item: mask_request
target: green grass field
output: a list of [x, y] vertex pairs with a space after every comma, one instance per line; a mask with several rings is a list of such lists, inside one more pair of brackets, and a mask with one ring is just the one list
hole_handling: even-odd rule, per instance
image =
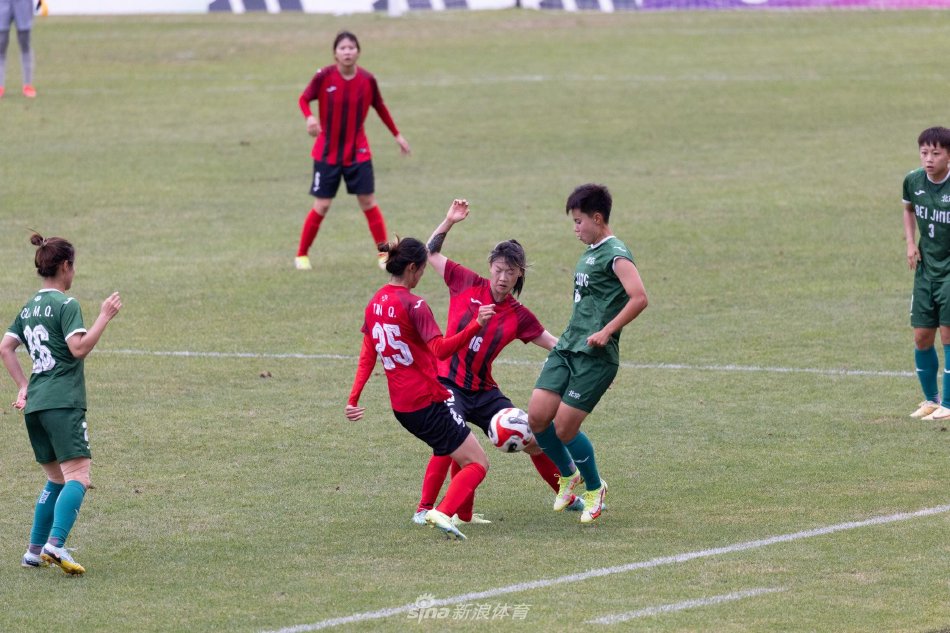
[[[917, 163], [916, 135], [925, 127], [948, 123], [939, 43], [950, 37], [950, 13], [817, 12], [570, 15], [521, 11], [347, 17], [283, 15], [44, 19], [35, 25], [38, 100], [20, 97], [18, 49], [11, 43], [6, 97], [0, 103], [0, 318], [10, 321], [37, 285], [27, 227], [71, 239], [79, 249], [74, 294], [91, 324], [106, 294], [119, 289], [126, 305], [86, 363], [95, 481], [69, 542], [89, 572], [81, 578], [19, 568], [41, 479], [18, 412], [0, 408], [0, 630], [250, 632], [279, 630], [398, 631], [570, 630], [691, 631], [942, 631], [950, 627], [950, 432], [906, 417], [919, 400], [907, 313], [911, 285], [901, 229], [900, 181]], [[410, 523], [428, 451], [393, 420], [383, 379], [377, 375], [364, 391], [367, 419], [352, 425], [341, 414], [355, 369], [364, 303], [384, 280], [353, 197], [340, 194], [315, 244], [311, 274], [291, 269], [301, 223], [309, 206], [310, 143], [295, 101], [316, 68], [329, 63], [332, 37], [342, 27], [355, 31], [396, 121], [415, 151], [405, 159], [373, 113], [369, 121], [379, 198], [392, 232], [426, 239], [454, 196], [469, 198], [473, 216], [448, 236], [445, 254], [483, 272], [487, 253], [499, 239], [519, 238], [533, 263], [522, 299], [556, 335], [569, 318], [573, 266], [581, 250], [562, 205], [579, 182], [604, 182], [615, 194], [613, 229], [633, 250], [652, 303], [622, 336], [623, 369], [586, 426], [611, 489], [605, 514], [593, 528], [550, 510], [550, 494], [525, 457], [494, 452], [476, 507], [495, 523], [468, 528], [469, 541], [457, 544]], [[543, 353], [533, 346], [511, 346], [494, 373], [514, 401], [525, 406]], [[418, 287], [444, 323], [448, 293], [434, 274]], [[425, 618], [403, 609], [424, 595], [442, 601]], [[640, 615], [612, 625], [585, 622], [636, 611]], [[14, 383], [1, 379], [0, 403], [13, 401]], [[930, 515], [891, 520], [894, 514], [936, 508]]]

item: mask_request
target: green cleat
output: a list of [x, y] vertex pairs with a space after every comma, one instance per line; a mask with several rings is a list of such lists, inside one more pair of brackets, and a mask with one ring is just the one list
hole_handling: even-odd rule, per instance
[[553, 507], [554, 511], [562, 511], [573, 503], [575, 499], [574, 490], [579, 484], [584, 481], [578, 470], [572, 475], [567, 477], [559, 476], [559, 489], [554, 502]]
[[427, 511], [425, 517], [426, 523], [430, 526], [438, 528], [444, 532], [447, 538], [454, 538], [458, 540], [465, 540], [466, 538], [452, 523], [451, 519], [443, 513], [434, 509]]
[[585, 524], [594, 522], [601, 514], [604, 507], [604, 502], [607, 490], [607, 483], [602, 479], [600, 488], [585, 493], [584, 498], [585, 508], [581, 516], [580, 521]]

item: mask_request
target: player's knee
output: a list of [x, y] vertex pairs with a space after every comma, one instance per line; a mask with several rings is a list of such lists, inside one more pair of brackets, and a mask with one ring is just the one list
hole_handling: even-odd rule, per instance
[[573, 428], [564, 427], [556, 425], [555, 430], [557, 436], [562, 443], [567, 443], [573, 440], [577, 435], [579, 429]]
[[78, 474], [67, 476], [65, 479], [66, 482], [72, 481], [76, 481], [79, 483], [87, 490], [91, 487], [91, 477], [87, 474]]

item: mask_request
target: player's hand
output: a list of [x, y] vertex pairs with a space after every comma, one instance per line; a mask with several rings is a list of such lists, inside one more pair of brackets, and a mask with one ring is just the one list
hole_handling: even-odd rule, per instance
[[12, 403], [12, 406], [18, 410], [22, 411], [25, 408], [27, 396], [27, 387], [25, 386], [19, 389], [16, 401]]
[[446, 216], [446, 220], [453, 224], [460, 222], [468, 216], [469, 212], [469, 202], [465, 199], [455, 199], [449, 208]]
[[365, 411], [365, 407], [354, 406], [348, 404], [345, 408], [345, 414], [346, 418], [350, 421], [358, 421], [362, 419]]
[[480, 326], [484, 326], [492, 317], [495, 313], [495, 309], [494, 304], [488, 304], [486, 305], [482, 305], [479, 307], [478, 314], [476, 319]]
[[401, 153], [407, 156], [411, 154], [411, 150], [408, 141], [400, 134], [395, 137], [396, 141], [399, 145]]
[[606, 346], [610, 339], [610, 335], [603, 330], [600, 330], [587, 338], [586, 342], [589, 347], [601, 348]]
[[104, 301], [101, 307], [101, 314], [110, 320], [117, 315], [122, 306], [121, 298], [118, 292], [114, 292]]
[[306, 121], [306, 125], [307, 131], [310, 136], [315, 137], [319, 136], [321, 132], [321, 128], [318, 120], [312, 115], [307, 117]]
[[919, 251], [915, 243], [908, 246], [907, 251], [907, 259], [910, 270], [916, 270], [917, 266], [920, 262], [921, 258]]

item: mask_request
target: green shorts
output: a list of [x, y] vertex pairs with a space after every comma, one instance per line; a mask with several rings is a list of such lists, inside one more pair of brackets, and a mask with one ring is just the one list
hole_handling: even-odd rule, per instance
[[77, 408], [58, 408], [31, 412], [25, 415], [26, 426], [36, 460], [40, 465], [55, 462], [60, 463], [74, 458], [85, 457], [91, 458], [87, 425], [85, 417], [86, 410]]
[[585, 354], [552, 350], [546, 360], [534, 387], [550, 391], [560, 394], [562, 402], [580, 410], [590, 413], [612, 383], [618, 371], [619, 366]]
[[928, 280], [918, 273], [915, 277], [912, 296], [910, 322], [912, 327], [917, 328], [935, 329], [939, 326], [950, 326], [950, 279], [935, 281]]

